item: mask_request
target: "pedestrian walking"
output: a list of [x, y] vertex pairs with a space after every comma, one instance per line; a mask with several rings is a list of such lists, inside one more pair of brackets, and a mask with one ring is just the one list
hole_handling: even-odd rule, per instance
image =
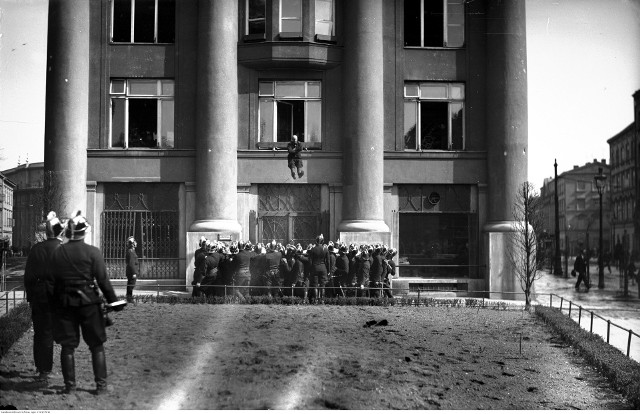
[[576, 257], [574, 264], [574, 268], [572, 273], [577, 273], [577, 277], [578, 277], [577, 281], [575, 285], [575, 289], [578, 290], [581, 283], [582, 283], [583, 281], [588, 293], [590, 286], [589, 280], [586, 276], [586, 264], [585, 260], [581, 251], [580, 251]]
[[139, 272], [139, 262], [138, 257], [136, 251], [137, 243], [134, 237], [130, 236], [127, 240], [126, 265], [126, 275], [127, 279], [126, 298], [127, 302], [129, 303], [133, 302], [133, 292], [137, 279]]
[[126, 301], [118, 301], [107, 274], [103, 256], [99, 249], [84, 242], [85, 233], [91, 227], [79, 210], [76, 215], [68, 221], [64, 235], [70, 240], [53, 251], [51, 258], [51, 270], [47, 280], [48, 287], [53, 287], [52, 305], [54, 310], [53, 317], [54, 339], [61, 347], [60, 359], [65, 388], [64, 393], [74, 393], [76, 388], [74, 351], [79, 346], [80, 332], [91, 353], [93, 372], [96, 385], [96, 394], [102, 394], [108, 391], [106, 359], [103, 343], [107, 340], [105, 316], [102, 306], [103, 300], [99, 293], [99, 289], [105, 297], [109, 307], [115, 311], [121, 311], [126, 306]]
[[62, 234], [64, 227], [53, 210], [47, 216], [45, 227], [47, 239], [35, 245], [30, 251], [27, 259], [24, 276], [24, 284], [27, 301], [30, 306], [34, 332], [33, 345], [34, 362], [39, 375], [37, 381], [47, 383], [52, 370], [53, 362], [53, 323], [49, 300], [52, 293], [48, 291], [46, 282], [50, 271], [50, 259], [53, 251], [60, 246]]

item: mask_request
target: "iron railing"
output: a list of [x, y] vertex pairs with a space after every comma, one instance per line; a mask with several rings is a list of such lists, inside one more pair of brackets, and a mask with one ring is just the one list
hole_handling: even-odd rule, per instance
[[[587, 329], [582, 327], [582, 315], [583, 311], [587, 312], [590, 316], [589, 321], [589, 332], [598, 334], [600, 336], [609, 344], [611, 339], [611, 328], [612, 326], [621, 330], [627, 333], [626, 356], [630, 357], [631, 346], [633, 335], [640, 340], [640, 335], [613, 322], [609, 319], [597, 314], [591, 310], [583, 308], [583, 307], [561, 296], [551, 293], [549, 295], [549, 306], [553, 308], [554, 302], [554, 297], [559, 298], [559, 309], [562, 313], [564, 303], [568, 302], [568, 314], [569, 318], [577, 305], [578, 318], [578, 325], [585, 330]], [[606, 322], [606, 335], [603, 335], [594, 331], [594, 317], [596, 322], [598, 321]], [[600, 331], [604, 330], [603, 325], [600, 330]], [[624, 349], [624, 347], [617, 347]]]

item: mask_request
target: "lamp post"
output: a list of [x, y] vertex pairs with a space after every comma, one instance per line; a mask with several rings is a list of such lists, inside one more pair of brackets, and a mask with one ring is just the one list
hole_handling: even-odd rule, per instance
[[554, 275], [561, 276], [562, 274], [562, 269], [560, 249], [560, 242], [559, 219], [559, 211], [558, 188], [557, 164], [557, 160], [554, 160], [554, 193], [555, 225], [555, 243], [554, 266]]
[[599, 244], [598, 269], [599, 275], [598, 288], [603, 290], [604, 286], [604, 279], [603, 258], [603, 254], [602, 250], [603, 246], [603, 239], [602, 216], [602, 194], [604, 189], [605, 183], [607, 177], [602, 172], [602, 167], [599, 167], [598, 173], [594, 178], [595, 183], [599, 196]]

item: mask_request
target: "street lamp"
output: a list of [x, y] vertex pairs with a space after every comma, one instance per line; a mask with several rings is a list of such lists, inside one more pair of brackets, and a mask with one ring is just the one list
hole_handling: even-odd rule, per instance
[[607, 177], [602, 172], [602, 167], [599, 167], [598, 173], [594, 178], [595, 183], [599, 196], [599, 254], [598, 259], [599, 275], [598, 288], [603, 290], [604, 286], [604, 279], [603, 258], [603, 254], [602, 250], [603, 246], [603, 240], [602, 217], [602, 194], [605, 186], [605, 182]]

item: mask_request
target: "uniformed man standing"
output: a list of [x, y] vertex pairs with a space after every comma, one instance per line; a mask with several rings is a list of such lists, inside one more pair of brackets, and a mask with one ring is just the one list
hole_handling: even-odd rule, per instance
[[130, 236], [127, 241], [126, 264], [126, 271], [127, 283], [126, 296], [127, 302], [131, 303], [133, 299], [132, 293], [136, 283], [137, 277], [139, 273], [139, 263], [137, 254], [135, 250], [137, 244], [135, 238], [132, 236]]
[[35, 366], [39, 374], [38, 381], [47, 383], [52, 370], [53, 360], [53, 333], [52, 316], [49, 301], [52, 292], [47, 292], [46, 281], [50, 268], [50, 260], [52, 252], [60, 246], [63, 227], [55, 212], [51, 211], [47, 216], [45, 227], [47, 239], [35, 245], [30, 251], [27, 259], [24, 276], [24, 284], [28, 302], [31, 308], [34, 333], [33, 348]]
[[90, 350], [97, 395], [107, 392], [107, 371], [105, 353], [103, 344], [106, 340], [105, 320], [102, 310], [102, 299], [99, 294], [98, 287], [105, 297], [109, 307], [116, 311], [122, 310], [127, 302], [118, 300], [107, 275], [103, 256], [98, 248], [84, 243], [85, 233], [90, 226], [79, 210], [76, 215], [68, 221], [65, 234], [69, 241], [53, 251], [51, 258], [51, 271], [46, 283], [53, 288], [54, 294], [52, 300], [53, 312], [54, 340], [62, 346], [60, 358], [66, 393], [73, 393], [76, 389], [74, 351], [79, 345], [80, 331]]
[[316, 244], [309, 252], [309, 257], [312, 268], [310, 278], [310, 285], [316, 299], [324, 298], [324, 291], [328, 276], [328, 250], [324, 245], [324, 238], [321, 233], [316, 239]]
[[204, 277], [205, 265], [205, 261], [207, 254], [207, 239], [201, 236], [199, 244], [199, 249], [195, 250], [194, 261], [194, 274], [192, 284], [193, 286], [192, 297], [199, 297], [201, 293], [200, 290], [200, 283]]
[[267, 251], [265, 255], [263, 272], [264, 272], [267, 285], [270, 288], [267, 293], [270, 297], [277, 293], [280, 296], [282, 296], [281, 288], [283, 284], [283, 275], [280, 274], [280, 264], [282, 257], [282, 253], [277, 248], [277, 242], [274, 240], [267, 245]]

